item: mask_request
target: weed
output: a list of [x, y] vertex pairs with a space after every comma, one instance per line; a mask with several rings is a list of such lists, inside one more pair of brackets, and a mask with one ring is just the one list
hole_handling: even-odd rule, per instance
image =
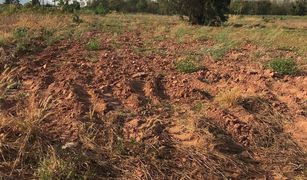
[[239, 103], [242, 97], [242, 95], [241, 91], [237, 88], [232, 88], [234, 89], [227, 90], [218, 94], [215, 99], [215, 100], [221, 107], [228, 108], [235, 105]]
[[224, 43], [218, 44], [208, 49], [206, 49], [206, 52], [210, 54], [215, 61], [221, 60], [225, 54], [232, 50], [233, 49], [238, 46], [238, 43], [235, 41], [225, 41]]
[[206, 34], [197, 34], [196, 36], [195, 34], [195, 39], [196, 39], [200, 41], [206, 41], [210, 39], [210, 37]]
[[61, 35], [59, 35], [58, 39], [60, 40], [69, 39], [73, 38], [74, 34], [75, 29], [74, 31], [74, 29], [67, 29], [69, 30], [65, 30]]
[[274, 23], [276, 18], [275, 17], [263, 16], [262, 18], [265, 23]]
[[47, 45], [51, 45], [55, 43], [56, 41], [57, 43], [57, 40], [54, 36], [54, 32], [46, 28], [42, 28], [40, 34], [40, 35], [42, 38], [47, 44]]
[[20, 27], [16, 29], [13, 33], [13, 34], [16, 39], [20, 39], [23, 38], [28, 35], [28, 28], [22, 27]]
[[226, 46], [222, 46], [222, 47], [217, 48], [212, 51], [211, 54], [213, 59], [216, 60], [216, 61], [221, 59], [229, 50], [230, 49]]
[[72, 17], [72, 22], [79, 24], [83, 22], [83, 21], [77, 13], [74, 13]]
[[100, 49], [100, 45], [101, 45], [99, 41], [95, 39], [91, 39], [86, 45], [87, 46], [85, 46], [87, 50], [92, 51], [96, 51]]
[[61, 158], [57, 155], [55, 150], [54, 148], [50, 148], [49, 152], [46, 158], [42, 159], [37, 170], [37, 174], [38, 178], [43, 180], [56, 179], [69, 179], [76, 178], [76, 169], [75, 165], [73, 161], [67, 161]]
[[13, 33], [13, 37], [15, 38], [16, 42], [16, 49], [18, 52], [21, 51], [23, 52], [30, 51], [30, 47], [31, 39], [29, 33], [28, 28], [22, 27], [20, 27], [16, 29]]
[[54, 33], [50, 30], [46, 28], [42, 28], [41, 31], [41, 35], [44, 39], [48, 39], [50, 37], [54, 35]]
[[192, 73], [197, 71], [201, 69], [202, 69], [202, 67], [199, 62], [201, 60], [196, 56], [191, 55], [184, 57], [179, 59], [179, 60], [175, 62], [176, 69], [180, 72], [187, 73]]
[[180, 25], [179, 25], [173, 28], [171, 32], [171, 35], [176, 38], [177, 41], [179, 42], [183, 42], [186, 36], [189, 35], [190, 31], [191, 33], [189, 26], [182, 24]]
[[95, 63], [99, 61], [99, 59], [96, 53], [94, 52], [89, 52], [88, 57], [87, 55], [87, 60], [91, 62]]
[[286, 75], [293, 75], [297, 73], [298, 71], [297, 65], [293, 59], [274, 59], [270, 61], [267, 66], [274, 71], [281, 74]]
[[197, 112], [201, 111], [204, 107], [204, 106], [202, 102], [199, 102], [195, 104], [192, 108], [192, 110]]
[[258, 59], [262, 57], [264, 55], [263, 52], [262, 52], [259, 50], [255, 51], [252, 55], [254, 58]]
[[13, 89], [17, 88], [19, 84], [18, 82], [14, 80], [14, 77], [15, 69], [11, 70], [12, 69], [6, 68], [0, 75], [0, 98], [1, 96], [3, 100], [4, 99], [7, 93], [12, 89]]
[[97, 21], [90, 23], [88, 29], [88, 31], [98, 31], [102, 29], [103, 29], [103, 24], [101, 22]]
[[5, 45], [5, 41], [3, 37], [0, 36], [0, 47], [4, 46]]

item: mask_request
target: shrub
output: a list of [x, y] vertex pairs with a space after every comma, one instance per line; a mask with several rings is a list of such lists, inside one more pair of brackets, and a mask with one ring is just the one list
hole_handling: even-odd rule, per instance
[[186, 56], [188, 57], [181, 58], [176, 62], [175, 63], [176, 69], [181, 72], [188, 73], [192, 73], [197, 71], [201, 69], [202, 68], [199, 64], [199, 59], [193, 56]]
[[86, 45], [86, 49], [90, 51], [95, 51], [100, 49], [100, 42], [95, 39], [91, 39]]
[[297, 65], [293, 59], [274, 59], [268, 63], [268, 67], [274, 71], [283, 75], [292, 75], [297, 73], [298, 71]]

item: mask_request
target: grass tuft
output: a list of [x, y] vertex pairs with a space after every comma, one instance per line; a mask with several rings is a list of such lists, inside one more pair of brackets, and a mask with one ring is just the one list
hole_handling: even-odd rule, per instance
[[95, 39], [91, 39], [86, 45], [86, 49], [90, 51], [96, 51], [100, 49], [100, 45], [101, 45], [99, 41]]
[[298, 68], [294, 60], [292, 59], [273, 59], [268, 63], [268, 67], [274, 71], [283, 75], [294, 75], [298, 73]]
[[43, 160], [39, 163], [39, 167], [37, 169], [37, 174], [38, 178], [43, 180], [58, 179], [71, 179], [75, 178], [77, 173], [75, 165], [73, 161], [67, 161], [59, 157], [56, 152], [54, 148], [50, 148], [50, 152], [48, 154], [46, 158], [42, 159]]
[[201, 68], [202, 70], [202, 66], [201, 66], [199, 61], [200, 61], [199, 57], [191, 55], [185, 57], [179, 58], [179, 60], [175, 62], [176, 69], [180, 72], [187, 73], [192, 73], [200, 70]]

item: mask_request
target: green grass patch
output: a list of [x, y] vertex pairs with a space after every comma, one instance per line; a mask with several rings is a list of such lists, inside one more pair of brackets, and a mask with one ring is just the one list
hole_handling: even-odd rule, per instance
[[297, 73], [298, 72], [298, 68], [296, 62], [292, 59], [282, 59], [278, 58], [280, 59], [274, 59], [269, 62], [267, 66], [274, 71], [281, 74], [286, 75], [293, 75]]
[[96, 39], [92, 39], [86, 44], [85, 48], [90, 51], [96, 51], [100, 49], [100, 47], [101, 43], [97, 40]]
[[37, 170], [37, 176], [40, 177], [38, 178], [43, 180], [56, 179], [71, 179], [76, 178], [77, 174], [77, 170], [73, 162], [70, 162], [60, 158], [54, 153], [41, 161]]
[[217, 61], [221, 60], [224, 56], [226, 54], [230, 51], [234, 49], [238, 46], [238, 43], [234, 41], [229, 41], [231, 42], [221, 43], [223, 44], [218, 44], [210, 48], [206, 49], [205, 48], [205, 53], [209, 53], [214, 60]]
[[200, 63], [200, 58], [199, 56], [189, 55], [178, 59], [175, 63], [176, 68], [179, 72], [188, 73], [192, 73], [197, 71], [203, 68]]
[[213, 59], [217, 61], [222, 59], [225, 54], [230, 50], [230, 48], [226, 46], [220, 46], [222, 47], [215, 48], [211, 51], [211, 55]]

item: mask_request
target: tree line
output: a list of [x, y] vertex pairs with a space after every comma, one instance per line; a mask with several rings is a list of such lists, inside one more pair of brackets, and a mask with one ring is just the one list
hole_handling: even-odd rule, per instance
[[[187, 16], [192, 24], [213, 25], [219, 25], [223, 22], [227, 20], [229, 11], [229, 7], [231, 0], [218, 0], [220, 1], [212, 0], [158, 0], [154, 1], [150, 0], [91, 0], [86, 7], [81, 10], [93, 12], [96, 14], [106, 14], [112, 11], [122, 12], [127, 13], [138, 13], [136, 12], [150, 13], [168, 15], [174, 15]], [[57, 8], [66, 11], [70, 12], [74, 12], [80, 10], [80, 2], [74, 1], [71, 5], [68, 0], [55, 0], [54, 3], [57, 7], [50, 7], [53, 8]], [[31, 7], [36, 8], [42, 5], [39, 0], [33, 0], [29, 3], [24, 5], [26, 7]], [[19, 4], [19, 0], [5, 0], [6, 4]], [[48, 6], [52, 5], [44, 5], [44, 7]]]
[[[150, 13], [166, 15], [180, 15], [181, 17], [186, 16], [192, 24], [211, 25], [217, 26], [228, 20], [228, 14], [240, 14], [263, 15], [275, 14], [276, 15], [305, 15], [307, 7], [307, 0], [300, 0], [293, 2], [277, 3], [264, 0], [260, 1], [232, 0], [155, 0], [157, 1], [149, 0], [91, 0], [86, 7], [81, 9], [92, 12], [96, 14], [106, 14], [113, 11], [128, 13], [136, 13], [140, 12], [145, 13]], [[53, 0], [54, 4], [58, 6], [52, 7], [52, 5], [44, 5], [52, 8], [64, 10], [64, 11], [73, 12], [80, 10], [80, 3], [74, 0], [71, 5], [68, 0]], [[27, 7], [39, 7], [41, 5], [39, 0], [33, 0], [25, 5]], [[5, 4], [19, 4], [19, 0], [5, 0]]]
[[232, 14], [255, 15], [298, 15], [300, 16], [307, 15], [307, 0], [287, 1], [282, 2], [280, 1], [271, 1], [265, 0], [255, 1], [237, 0], [233, 0], [230, 6], [230, 13]]

